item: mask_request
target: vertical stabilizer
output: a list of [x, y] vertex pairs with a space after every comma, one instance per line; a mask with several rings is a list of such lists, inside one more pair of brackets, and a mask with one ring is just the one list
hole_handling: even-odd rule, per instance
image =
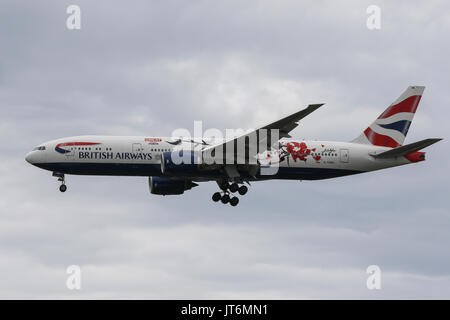
[[355, 143], [370, 144], [378, 146], [384, 146], [394, 148], [402, 146], [405, 139], [419, 103], [425, 88], [424, 86], [409, 86], [407, 90], [384, 111], [361, 135], [352, 141]]

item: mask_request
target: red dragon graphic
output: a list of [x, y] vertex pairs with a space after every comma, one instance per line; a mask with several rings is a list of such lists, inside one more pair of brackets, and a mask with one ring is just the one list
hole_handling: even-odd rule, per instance
[[[295, 163], [298, 159], [306, 162], [307, 158], [307, 156], [316, 151], [316, 148], [310, 149], [307, 147], [306, 143], [302, 142], [301, 143], [297, 142], [288, 142], [286, 146], [286, 150], [291, 156]], [[313, 156], [313, 157], [315, 161], [319, 161], [321, 157], [318, 154], [317, 156]]]

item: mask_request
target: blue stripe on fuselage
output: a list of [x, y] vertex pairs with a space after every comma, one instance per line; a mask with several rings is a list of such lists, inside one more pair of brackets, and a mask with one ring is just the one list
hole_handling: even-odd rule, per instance
[[[96, 163], [74, 162], [61, 162], [59, 163], [36, 163], [35, 165], [43, 169], [67, 174], [82, 175], [99, 175], [122, 176], [162, 176], [160, 164], [136, 163]], [[278, 172], [274, 175], [262, 175], [258, 173], [256, 177], [244, 177], [245, 172], [241, 172], [243, 178], [251, 181], [258, 180], [281, 179], [304, 180], [316, 180], [332, 178], [361, 173], [362, 171], [338, 169], [320, 168], [290, 167], [279, 167]], [[223, 173], [219, 170], [198, 171], [195, 175], [186, 175], [185, 177], [189, 179], [202, 178], [208, 178], [212, 180], [219, 179], [224, 177]], [[184, 177], [180, 174], [175, 177]]]
[[66, 150], [58, 147], [55, 147], [55, 151], [56, 151], [63, 154], [71, 152], [69, 151], [71, 150]]

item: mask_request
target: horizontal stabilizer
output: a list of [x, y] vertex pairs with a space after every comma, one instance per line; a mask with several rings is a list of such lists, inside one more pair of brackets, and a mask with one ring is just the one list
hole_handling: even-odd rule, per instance
[[391, 158], [400, 156], [404, 156], [416, 151], [420, 150], [433, 144], [443, 139], [439, 138], [430, 138], [428, 139], [427, 139], [416, 142], [399, 147], [383, 152], [379, 154], [373, 154], [372, 156], [380, 159]]

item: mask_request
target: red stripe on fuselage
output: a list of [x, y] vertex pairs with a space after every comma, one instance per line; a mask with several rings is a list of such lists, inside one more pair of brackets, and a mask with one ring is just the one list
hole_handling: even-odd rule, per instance
[[67, 143], [62, 143], [57, 145], [56, 147], [74, 146], [84, 146], [97, 145], [102, 143], [83, 142], [69, 142]]
[[382, 119], [387, 118], [395, 114], [402, 112], [408, 112], [415, 113], [421, 98], [421, 96], [417, 95], [413, 96], [411, 96], [397, 104], [391, 106], [382, 113], [378, 118], [378, 119]]
[[369, 141], [374, 145], [379, 146], [384, 146], [394, 148], [395, 148], [401, 145], [398, 143], [393, 139], [388, 136], [380, 134], [375, 132], [369, 127], [364, 131], [364, 133]]

